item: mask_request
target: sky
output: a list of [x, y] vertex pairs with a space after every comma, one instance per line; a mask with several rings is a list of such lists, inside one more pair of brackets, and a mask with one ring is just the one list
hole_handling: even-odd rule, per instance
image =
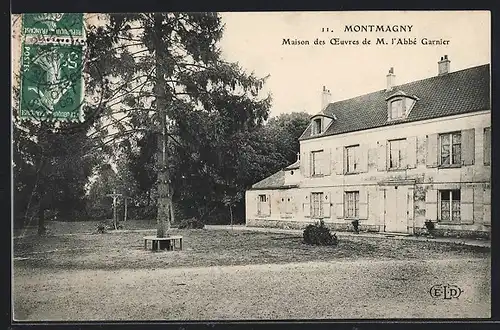
[[[486, 11], [458, 11], [381, 12], [280, 12], [220, 13], [226, 28], [220, 46], [226, 60], [239, 63], [248, 73], [253, 72], [259, 76], [270, 75], [264, 92], [271, 92], [273, 100], [270, 116], [302, 110], [313, 115], [321, 110], [321, 91], [324, 85], [331, 91], [332, 102], [346, 99], [385, 88], [387, 71], [393, 66], [396, 77], [396, 85], [437, 75], [439, 58], [445, 55], [451, 60], [450, 71], [455, 71], [483, 64], [490, 63], [491, 45], [490, 13]], [[413, 26], [406, 32], [344, 32], [345, 25], [384, 25]], [[333, 38], [344, 40], [371, 40], [372, 45], [332, 45], [328, 42]], [[391, 38], [405, 38], [418, 41], [416, 45], [390, 45]], [[422, 38], [450, 40], [448, 45], [421, 45]], [[308, 40], [310, 45], [282, 45], [284, 39]], [[375, 45], [376, 39], [383, 37], [389, 45]], [[326, 45], [313, 45], [316, 38], [326, 41]], [[327, 33], [320, 30], [329, 28]]]
[[[490, 62], [491, 32], [490, 13], [486, 11], [404, 11], [382, 12], [378, 11], [336, 12], [226, 12], [221, 14], [225, 29], [220, 45], [224, 57], [231, 62], [238, 62], [246, 70], [260, 76], [270, 75], [263, 92], [271, 92], [273, 99], [270, 116], [297, 111], [305, 111], [313, 115], [321, 110], [321, 90], [324, 85], [331, 91], [333, 102], [382, 89], [386, 84], [386, 75], [390, 67], [394, 67], [397, 85], [437, 75], [437, 63], [441, 56], [447, 55], [451, 61], [451, 72]], [[411, 32], [344, 32], [345, 25], [412, 25]], [[393, 37], [417, 39], [417, 45], [374, 45], [376, 38], [384, 37], [388, 42]], [[366, 37], [372, 41], [372, 45], [330, 45], [329, 40], [336, 37], [345, 40], [362, 40]], [[424, 45], [420, 44], [421, 38], [450, 40], [449, 45]], [[282, 45], [284, 38], [308, 40], [311, 44], [302, 46]], [[13, 59], [20, 58], [20, 48], [12, 46]], [[324, 40], [326, 45], [313, 45], [316, 38]], [[14, 71], [19, 69], [19, 62], [14, 60], [11, 64]], [[14, 36], [18, 30], [20, 20], [13, 24]], [[329, 32], [320, 32], [328, 27]]]

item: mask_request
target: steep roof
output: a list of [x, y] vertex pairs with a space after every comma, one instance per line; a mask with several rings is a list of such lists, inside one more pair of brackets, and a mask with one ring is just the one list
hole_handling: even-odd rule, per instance
[[281, 170], [264, 179], [252, 185], [252, 189], [263, 189], [274, 188], [283, 187], [285, 183], [285, 174], [283, 170]]
[[[381, 90], [349, 99], [331, 103], [321, 112], [328, 116], [333, 116], [337, 118], [321, 136], [334, 135], [373, 128], [448, 116], [490, 109], [490, 64], [478, 66], [396, 86], [391, 91]], [[406, 119], [388, 122], [387, 117], [387, 103], [386, 99], [398, 90], [403, 92], [410, 96], [416, 96], [418, 100]], [[311, 136], [311, 126], [310, 124], [298, 140], [312, 139], [318, 136]]]
[[300, 160], [298, 160], [284, 168], [284, 170], [288, 170], [299, 169], [300, 167]]

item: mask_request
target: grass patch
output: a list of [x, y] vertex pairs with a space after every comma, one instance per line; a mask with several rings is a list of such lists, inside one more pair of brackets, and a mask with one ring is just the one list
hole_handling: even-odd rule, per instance
[[63, 235], [50, 235], [43, 237], [33, 236], [14, 239], [14, 256], [29, 259], [15, 260], [15, 267], [32, 267], [54, 269], [130, 269], [238, 265], [336, 260], [341, 259], [424, 259], [470, 257], [490, 257], [490, 248], [466, 246], [450, 243], [427, 242], [381, 238], [353, 237], [341, 237], [338, 246], [313, 246], [304, 244], [302, 236], [298, 235], [243, 231], [215, 230], [185, 230], [173, 229], [172, 234], [184, 235], [184, 251], [162, 252], [154, 252], [144, 249], [143, 237], [147, 233], [127, 232], [101, 234]]
[[[51, 221], [46, 222], [47, 234], [52, 235], [79, 234], [90, 233], [94, 232], [101, 221], [81, 221], [73, 222]], [[137, 230], [156, 229], [156, 220], [127, 220], [129, 221], [119, 223], [127, 230]], [[37, 235], [37, 228], [36, 221], [34, 221], [30, 226], [23, 229], [14, 229], [14, 236], [24, 235], [28, 236]]]

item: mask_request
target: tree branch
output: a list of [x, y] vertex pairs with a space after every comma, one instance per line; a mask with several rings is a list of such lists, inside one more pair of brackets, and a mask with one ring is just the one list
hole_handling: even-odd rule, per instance
[[[138, 79], [142, 78], [151, 78], [151, 76], [152, 72], [151, 72], [148, 74], [137, 76], [129, 80], [121, 85], [114, 91], [113, 90], [113, 94], [109, 96], [109, 98], [105, 101], [109, 102], [115, 99], [124, 95], [126, 94], [123, 94], [117, 97], [115, 97], [118, 93], [123, 88], [128, 84]], [[149, 81], [146, 79], [146, 81], [141, 84], [145, 84]]]
[[106, 146], [110, 143], [116, 141], [117, 139], [122, 138], [130, 134], [137, 133], [145, 131], [145, 132], [150, 131], [150, 128], [146, 129], [134, 128], [134, 129], [122, 132], [119, 132], [108, 135], [106, 138], [110, 138], [111, 136], [111, 139], [107, 140], [95, 145], [90, 149], [85, 151], [87, 152], [85, 153], [90, 153], [95, 151]]
[[86, 137], [89, 139], [93, 138], [96, 135], [100, 133], [105, 132], [104, 129], [105, 129], [127, 118], [129, 118], [129, 115], [127, 115], [119, 119], [115, 119], [117, 120], [113, 123], [110, 123], [99, 128], [100, 129], [93, 132], [89, 135]]

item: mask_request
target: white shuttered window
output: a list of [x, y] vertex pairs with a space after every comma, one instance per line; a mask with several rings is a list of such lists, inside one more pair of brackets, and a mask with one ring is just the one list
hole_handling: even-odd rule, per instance
[[348, 218], [359, 218], [359, 191], [351, 191], [345, 193], [345, 217]]

